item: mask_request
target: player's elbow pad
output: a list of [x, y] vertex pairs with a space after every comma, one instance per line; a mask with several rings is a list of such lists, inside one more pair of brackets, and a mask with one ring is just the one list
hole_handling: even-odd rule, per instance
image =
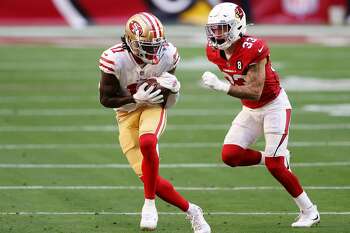
[[173, 93], [175, 94], [170, 94], [167, 99], [167, 101], [165, 105], [165, 108], [169, 108], [173, 106], [177, 103], [179, 97], [179, 93]]

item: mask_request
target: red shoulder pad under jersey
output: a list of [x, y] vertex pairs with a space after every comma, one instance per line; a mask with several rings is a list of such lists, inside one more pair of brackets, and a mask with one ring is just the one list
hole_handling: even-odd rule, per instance
[[247, 61], [249, 65], [257, 63], [270, 55], [270, 51], [268, 46], [265, 41], [254, 37], [246, 36], [242, 38], [242, 47], [244, 51], [243, 52], [247, 54]]

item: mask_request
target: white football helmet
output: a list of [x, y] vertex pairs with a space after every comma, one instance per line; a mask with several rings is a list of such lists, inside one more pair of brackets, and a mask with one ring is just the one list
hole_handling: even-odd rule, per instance
[[224, 50], [229, 47], [243, 35], [246, 33], [246, 17], [244, 12], [242, 8], [234, 3], [229, 3], [227, 2], [216, 5], [210, 12], [208, 18], [208, 22], [205, 27], [208, 41], [209, 45], [219, 49]]

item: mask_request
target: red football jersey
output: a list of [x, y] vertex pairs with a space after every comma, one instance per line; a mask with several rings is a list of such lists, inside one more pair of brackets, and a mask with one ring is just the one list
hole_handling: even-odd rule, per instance
[[267, 58], [267, 63], [265, 67], [265, 81], [263, 90], [260, 99], [257, 101], [245, 99], [241, 99], [242, 104], [250, 108], [257, 108], [261, 107], [275, 99], [278, 95], [281, 89], [277, 72], [272, 68], [270, 58], [270, 51], [267, 45], [263, 40], [248, 36], [244, 36], [236, 42], [236, 47], [232, 55], [229, 60], [227, 60], [223, 50], [216, 49], [207, 45], [206, 53], [207, 53], [208, 60], [216, 64], [223, 73], [226, 79], [233, 85], [243, 85], [245, 81], [244, 79], [248, 71], [249, 66], [258, 63], [261, 59]]

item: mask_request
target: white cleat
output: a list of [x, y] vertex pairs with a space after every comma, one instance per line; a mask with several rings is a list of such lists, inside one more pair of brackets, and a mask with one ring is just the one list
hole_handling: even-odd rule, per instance
[[190, 204], [189, 211], [187, 211], [187, 219], [189, 219], [191, 223], [194, 233], [211, 233], [211, 229], [209, 225], [204, 218], [203, 215], [202, 209], [198, 206], [193, 204]]
[[313, 206], [306, 210], [301, 211], [298, 217], [296, 222], [292, 223], [291, 227], [310, 227], [315, 224], [318, 224], [320, 221], [320, 216], [316, 205], [313, 205]]
[[157, 227], [158, 217], [157, 209], [156, 209], [155, 205], [150, 205], [144, 204], [142, 211], [141, 217], [140, 228], [143, 231], [152, 231], [156, 230]]

